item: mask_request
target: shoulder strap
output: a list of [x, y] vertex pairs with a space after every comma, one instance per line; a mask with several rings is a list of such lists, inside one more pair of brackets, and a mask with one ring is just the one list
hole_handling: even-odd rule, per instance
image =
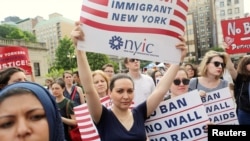
[[195, 87], [197, 90], [198, 82], [198, 77], [196, 77], [196, 83]]
[[68, 112], [70, 100], [67, 100], [66, 107], [66, 114], [69, 119], [70, 117], [69, 112]]
[[73, 91], [71, 94], [71, 100], [73, 100], [75, 96], [77, 88], [78, 87], [74, 86]]

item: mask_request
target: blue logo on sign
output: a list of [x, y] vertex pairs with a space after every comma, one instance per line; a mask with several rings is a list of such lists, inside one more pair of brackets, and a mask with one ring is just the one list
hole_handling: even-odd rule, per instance
[[146, 55], [147, 54], [152, 54], [153, 52], [154, 46], [155, 45], [151, 43], [147, 43], [147, 39], [142, 40], [144, 41], [139, 41], [127, 39], [125, 40], [123, 39], [119, 36], [111, 36], [113, 37], [109, 40], [110, 48], [112, 48], [114, 50], [119, 50], [123, 48], [125, 50], [123, 51], [129, 52], [134, 54], [132, 55], [138, 54], [142, 54]]

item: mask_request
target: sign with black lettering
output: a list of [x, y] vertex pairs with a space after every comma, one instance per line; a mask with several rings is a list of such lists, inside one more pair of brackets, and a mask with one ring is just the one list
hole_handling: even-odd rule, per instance
[[207, 93], [206, 96], [201, 98], [204, 105], [206, 109], [206, 111], [209, 117], [210, 121], [214, 123], [215, 124], [239, 124], [238, 121], [238, 119], [236, 113], [236, 107], [235, 103], [232, 98], [231, 95], [230, 91], [228, 87], [222, 89]]
[[185, 28], [189, 0], [116, 0], [83, 0], [80, 17], [80, 20], [83, 24], [82, 28], [84, 32], [85, 36], [84, 42], [78, 41], [78, 49], [87, 51], [132, 58], [160, 62], [179, 63], [180, 51], [174, 46], [181, 41], [177, 37], [179, 36], [183, 36]]
[[201, 140], [207, 141], [207, 133], [204, 132], [204, 129], [209, 120], [204, 107], [197, 90], [195, 90], [190, 92], [168, 100], [161, 102], [155, 111], [151, 114], [150, 118], [146, 120], [145, 127], [146, 132], [150, 140], [151, 141], [168, 141], [189, 140], [198, 140], [203, 141]]

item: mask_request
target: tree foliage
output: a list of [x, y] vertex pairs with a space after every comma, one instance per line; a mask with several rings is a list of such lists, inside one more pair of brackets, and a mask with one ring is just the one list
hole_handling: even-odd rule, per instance
[[87, 56], [88, 60], [91, 70], [98, 70], [98, 69], [100, 70], [104, 64], [106, 64], [110, 62], [111, 62], [108, 57], [107, 55], [98, 53], [88, 52], [87, 51]]
[[55, 69], [74, 70], [73, 69], [74, 67], [75, 69], [77, 65], [76, 62], [76, 57], [74, 53], [74, 48], [73, 43], [69, 37], [65, 36], [64, 38], [59, 41], [59, 46], [57, 47], [55, 57], [56, 55], [55, 67], [54, 65]]
[[36, 37], [33, 34], [26, 31], [23, 31], [14, 26], [10, 25], [9, 25], [3, 24], [5, 25], [0, 25], [0, 36], [1, 38], [14, 39], [19, 39], [31, 42], [35, 42], [36, 41]]

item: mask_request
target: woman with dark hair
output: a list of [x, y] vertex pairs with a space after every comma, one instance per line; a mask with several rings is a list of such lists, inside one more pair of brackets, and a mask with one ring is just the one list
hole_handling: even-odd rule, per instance
[[0, 89], [2, 89], [6, 86], [10, 84], [18, 82], [22, 82], [27, 81], [27, 78], [24, 72], [24, 70], [18, 67], [10, 67], [6, 68], [0, 71]]
[[236, 100], [237, 108], [237, 112], [239, 123], [239, 124], [244, 125], [250, 125], [250, 56], [248, 55], [247, 55], [240, 59], [240, 60], [238, 64], [237, 69], [235, 69], [234, 65], [229, 57], [228, 62], [228, 63], [227, 67], [229, 71], [234, 82], [234, 96]]
[[[145, 130], [145, 121], [152, 113], [162, 101], [172, 82], [179, 68], [179, 64], [172, 64], [168, 70], [161, 79], [152, 93], [148, 97], [145, 101], [136, 106], [132, 109], [130, 107], [133, 101], [134, 97], [134, 81], [129, 75], [125, 74], [118, 74], [113, 77], [110, 82], [110, 91], [109, 95], [112, 100], [112, 106], [109, 110], [101, 104], [99, 96], [94, 86], [93, 81], [89, 64], [87, 59], [86, 52], [81, 50], [76, 50], [77, 57], [77, 61], [79, 73], [80, 77], [85, 89], [87, 101], [88, 109], [93, 121], [97, 128], [100, 137], [102, 141], [130, 141], [134, 140], [139, 141], [146, 141], [147, 137]], [[72, 31], [71, 35], [73, 40], [76, 46], [78, 40], [84, 40], [84, 35], [78, 22], [76, 28]], [[181, 42], [175, 46], [181, 52], [180, 61], [182, 61], [186, 55], [187, 49], [185, 45], [184, 38], [180, 37], [179, 38]]]
[[6, 86], [0, 93], [0, 137], [1, 141], [27, 140], [34, 141], [64, 141], [64, 136], [62, 122], [60, 114], [59, 114], [57, 105], [53, 97], [47, 89], [40, 85], [35, 83], [29, 82], [19, 82]]
[[184, 65], [185, 68], [188, 74], [188, 78], [190, 79], [198, 76], [197, 73], [197, 68], [192, 64], [188, 63]]
[[156, 86], [159, 80], [163, 75], [162, 72], [161, 72], [158, 70], [154, 70], [151, 74], [151, 76]]
[[74, 113], [73, 108], [74, 106], [73, 101], [72, 101], [64, 96], [63, 93], [63, 92], [65, 88], [65, 82], [62, 80], [61, 79], [54, 81], [52, 84], [52, 93], [55, 98], [56, 98], [56, 102], [58, 105], [58, 109], [61, 115], [61, 119], [63, 123], [64, 127], [64, 132], [65, 138], [67, 141], [71, 141], [71, 139], [69, 133], [69, 129], [72, 127], [77, 126], [77, 124]]

